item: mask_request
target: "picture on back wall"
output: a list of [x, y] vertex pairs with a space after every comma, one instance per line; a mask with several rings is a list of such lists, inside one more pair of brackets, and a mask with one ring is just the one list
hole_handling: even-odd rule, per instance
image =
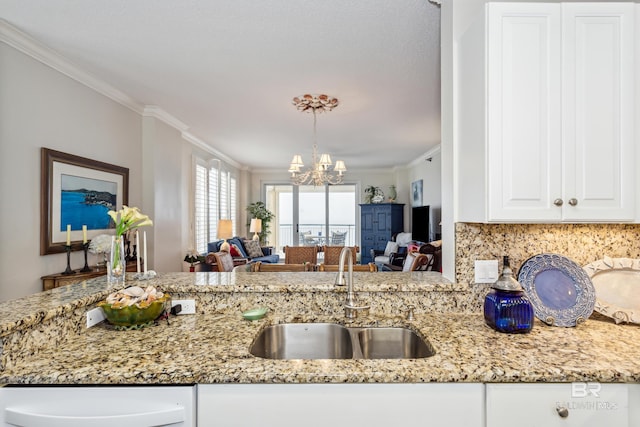
[[118, 166], [48, 149], [41, 148], [41, 255], [64, 252], [65, 250], [67, 225], [71, 227], [71, 250], [82, 250], [82, 225], [86, 226], [88, 240], [100, 234], [108, 233], [113, 226], [107, 213], [110, 210], [118, 210], [128, 203], [128, 168]]
[[117, 196], [117, 182], [95, 179], [72, 175], [62, 174], [61, 179], [61, 198], [60, 221], [61, 231], [66, 231], [66, 224], [70, 224], [72, 230], [82, 229], [82, 225], [86, 225], [88, 230], [96, 230], [109, 228], [110, 218], [107, 213], [110, 210], [116, 210]]
[[411, 196], [412, 206], [418, 207], [423, 205], [423, 180], [416, 180], [411, 183]]

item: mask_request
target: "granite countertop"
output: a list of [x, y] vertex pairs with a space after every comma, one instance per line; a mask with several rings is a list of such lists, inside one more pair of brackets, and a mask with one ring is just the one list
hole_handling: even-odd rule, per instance
[[[478, 312], [431, 312], [420, 305], [412, 322], [397, 314], [374, 309], [368, 317], [356, 320], [353, 325], [408, 326], [429, 340], [437, 352], [433, 357], [422, 359], [391, 360], [268, 360], [252, 356], [248, 351], [252, 341], [261, 329], [271, 324], [297, 320], [345, 323], [343, 312], [327, 310], [312, 311], [323, 304], [303, 306], [296, 314], [290, 308], [299, 304], [292, 295], [299, 284], [287, 284], [277, 276], [270, 276], [275, 284], [249, 291], [256, 276], [244, 277], [221, 273], [163, 277], [165, 287], [186, 293], [199, 291], [204, 299], [223, 292], [228, 293], [198, 310], [198, 314], [178, 316], [141, 330], [117, 331], [104, 323], [92, 328], [77, 327], [46, 344], [17, 347], [12, 357], [3, 357], [4, 366], [0, 374], [0, 383], [31, 384], [147, 384], [234, 383], [455, 382], [569, 382], [573, 381], [640, 382], [640, 327], [636, 325], [617, 325], [609, 319], [595, 316], [575, 328], [549, 327], [537, 321], [531, 334], [509, 335], [496, 332], [486, 326]], [[75, 313], [77, 319], [82, 319], [87, 307], [69, 307], [81, 300], [93, 300], [103, 282], [98, 281], [73, 286], [48, 296], [55, 299], [64, 294], [76, 293], [60, 313]], [[408, 277], [414, 277], [429, 291], [462, 292], [455, 284], [435, 283], [419, 276], [394, 276], [406, 284]], [[264, 319], [252, 322], [242, 319], [241, 310], [259, 301], [271, 309]], [[39, 331], [29, 333], [29, 340], [34, 341], [50, 332], [12, 320], [3, 324], [6, 339], [9, 329], [34, 328]], [[336, 292], [323, 291], [307, 282], [307, 289], [297, 297]], [[230, 281], [225, 287], [211, 285], [211, 280]], [[363, 294], [374, 296], [374, 284], [370, 283]], [[294, 283], [300, 283], [300, 277], [314, 273], [299, 273]], [[292, 306], [283, 303], [284, 298], [293, 298]], [[420, 285], [408, 283], [409, 293]], [[42, 317], [57, 318], [47, 312]], [[63, 328], [65, 323], [53, 321]]]

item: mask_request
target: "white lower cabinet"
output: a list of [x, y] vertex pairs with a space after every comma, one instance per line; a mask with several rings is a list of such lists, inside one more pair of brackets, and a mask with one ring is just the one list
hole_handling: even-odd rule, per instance
[[260, 425], [285, 427], [344, 426], [453, 426], [484, 427], [484, 385], [472, 383], [429, 383], [425, 384], [258, 384], [198, 385], [198, 425], [235, 427]]
[[514, 427], [593, 427], [619, 427], [640, 426], [640, 384], [564, 383], [529, 383], [499, 384], [457, 383], [428, 383], [424, 384], [243, 384], [197, 385], [197, 425], [237, 427], [262, 425], [283, 427], [348, 426], [383, 426]]
[[629, 421], [640, 416], [632, 407], [638, 405], [638, 400], [632, 405], [628, 405], [632, 400], [640, 398], [640, 386], [624, 384], [577, 383], [565, 383], [561, 384], [486, 384], [486, 427], [518, 426], [523, 427], [553, 427], [557, 426], [566, 427], [578, 426], [583, 427], [624, 427], [639, 425]]

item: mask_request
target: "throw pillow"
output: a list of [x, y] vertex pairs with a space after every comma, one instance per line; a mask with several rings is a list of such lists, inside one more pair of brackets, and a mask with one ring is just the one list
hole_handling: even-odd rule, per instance
[[238, 237], [234, 237], [228, 240], [228, 241], [230, 245], [235, 245], [240, 254], [239, 256], [243, 258], [248, 258], [248, 254], [246, 252], [242, 242], [242, 239]]
[[397, 242], [399, 246], [407, 246], [412, 240], [412, 233], [408, 232], [402, 232], [397, 234], [395, 241]]
[[232, 257], [237, 258], [241, 258], [243, 257], [237, 245], [235, 244], [230, 244], [230, 253]]
[[399, 247], [398, 243], [392, 241], [388, 241], [385, 248], [384, 252], [384, 256], [388, 256], [392, 253], [397, 252]]
[[217, 240], [219, 241], [209, 242], [208, 245], [208, 252], [218, 252], [220, 251], [220, 247], [223, 242], [223, 240]]
[[258, 241], [248, 240], [244, 240], [244, 246], [247, 252], [247, 254], [249, 258], [254, 258], [261, 257], [264, 255], [263, 254], [262, 250]]

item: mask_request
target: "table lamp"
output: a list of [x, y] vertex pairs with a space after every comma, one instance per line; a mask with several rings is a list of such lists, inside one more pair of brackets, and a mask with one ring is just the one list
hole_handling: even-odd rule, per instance
[[220, 251], [230, 252], [230, 246], [226, 239], [232, 238], [232, 220], [224, 219], [220, 219], [218, 222], [217, 233], [217, 237], [224, 240], [220, 247]]
[[250, 223], [250, 227], [249, 231], [254, 233], [252, 240], [255, 241], [259, 241], [260, 237], [259, 238], [259, 233], [261, 233], [262, 229], [262, 221], [261, 219], [253, 218]]

